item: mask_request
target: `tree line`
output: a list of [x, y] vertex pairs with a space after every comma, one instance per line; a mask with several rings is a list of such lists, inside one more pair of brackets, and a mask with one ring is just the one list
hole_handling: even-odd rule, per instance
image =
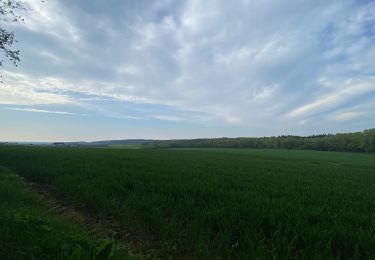
[[373, 129], [369, 129], [362, 132], [348, 133], [327, 134], [307, 136], [296, 136], [288, 135], [268, 137], [262, 137], [258, 138], [252, 137], [226, 138], [228, 137], [218, 138], [189, 139], [177, 140], [159, 140], [144, 144], [143, 145], [144, 148], [213, 148], [249, 148], [272, 149], [296, 149], [311, 150], [330, 151], [353, 152], [375, 153], [375, 128]]

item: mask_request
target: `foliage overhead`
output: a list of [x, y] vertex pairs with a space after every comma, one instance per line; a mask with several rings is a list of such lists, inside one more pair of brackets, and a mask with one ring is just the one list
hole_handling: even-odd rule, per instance
[[[7, 23], [23, 21], [23, 18], [17, 14], [17, 10], [27, 10], [23, 3], [17, 0], [0, 0], [0, 48], [3, 53], [3, 55], [7, 58], [15, 65], [20, 61], [19, 55], [20, 51], [12, 49], [12, 45], [16, 42], [15, 36], [13, 31], [10, 31], [3, 26]], [[0, 66], [4, 65], [3, 64], [3, 60], [1, 58], [0, 62]]]

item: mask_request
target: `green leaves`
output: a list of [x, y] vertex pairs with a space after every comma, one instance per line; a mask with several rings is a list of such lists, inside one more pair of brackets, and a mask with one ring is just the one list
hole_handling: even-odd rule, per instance
[[116, 248], [114, 241], [110, 240], [103, 240], [98, 245], [94, 246], [95, 245], [88, 243], [83, 242], [85, 241], [78, 241], [72, 253], [69, 257], [69, 259], [74, 260], [80, 259], [81, 260], [105, 260], [112, 259], [115, 254]]
[[115, 244], [113, 240], [106, 240], [101, 243], [101, 244], [97, 249], [96, 253], [95, 254], [94, 260], [104, 260], [109, 259], [112, 257], [113, 257], [115, 250]]

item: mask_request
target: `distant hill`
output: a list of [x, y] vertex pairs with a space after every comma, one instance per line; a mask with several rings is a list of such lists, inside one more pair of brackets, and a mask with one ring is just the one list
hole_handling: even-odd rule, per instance
[[156, 140], [146, 139], [124, 139], [122, 140], [105, 140], [101, 141], [83, 142], [0, 142], [0, 145], [12, 145], [35, 146], [49, 146], [72, 147], [96, 147], [119, 146], [137, 146], [145, 145], [154, 141]]
[[0, 143], [4, 145], [26, 145], [45, 146], [74, 147], [98, 147], [125, 146], [137, 148], [152, 148], [157, 149], [180, 148], [248, 148], [271, 149], [289, 149], [312, 150], [329, 151], [356, 152], [375, 153], [375, 128], [361, 132], [349, 133], [325, 134], [306, 136], [297, 136], [287, 135], [267, 137], [247, 137], [227, 138], [229, 137], [215, 138], [187, 139], [169, 140], [141, 139], [108, 140], [88, 142], [57, 142], [53, 143], [37, 142]]

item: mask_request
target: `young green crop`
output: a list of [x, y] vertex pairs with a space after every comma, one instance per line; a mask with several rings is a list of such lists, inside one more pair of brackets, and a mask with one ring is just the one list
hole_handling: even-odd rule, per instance
[[115, 241], [108, 239], [99, 239], [96, 235], [90, 234], [69, 220], [48, 211], [46, 207], [41, 201], [39, 196], [26, 187], [19, 177], [0, 166], [0, 259], [79, 259], [83, 260], [106, 259], [139, 259], [124, 250], [118, 250]]
[[153, 238], [152, 244], [161, 256], [173, 258], [220, 259], [286, 258], [324, 259], [329, 258], [375, 258], [375, 221], [374, 217], [375, 199], [375, 155], [305, 151], [216, 149], [163, 150], [51, 148], [1, 147], [0, 152], [0, 163], [9, 167], [28, 179], [44, 184], [52, 185], [54, 193], [78, 205], [83, 205], [93, 213], [104, 218], [115, 218], [134, 234], [143, 234], [147, 244], [147, 238]]

